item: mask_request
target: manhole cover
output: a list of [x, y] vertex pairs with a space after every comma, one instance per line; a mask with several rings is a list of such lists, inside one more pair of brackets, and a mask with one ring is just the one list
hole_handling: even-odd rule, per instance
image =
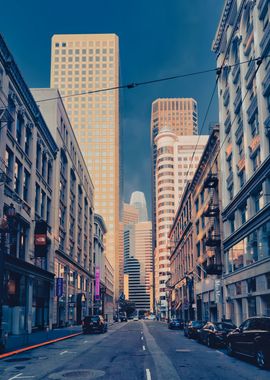
[[64, 371], [57, 373], [52, 374], [48, 377], [53, 380], [70, 379], [85, 379], [89, 380], [94, 379], [101, 377], [105, 375], [105, 372], [100, 370], [88, 369], [82, 370], [78, 369], [80, 370], [74, 370]]
[[6, 359], [5, 362], [19, 362], [31, 360], [31, 358], [29, 357], [22, 357], [18, 358], [14, 357], [16, 358]]

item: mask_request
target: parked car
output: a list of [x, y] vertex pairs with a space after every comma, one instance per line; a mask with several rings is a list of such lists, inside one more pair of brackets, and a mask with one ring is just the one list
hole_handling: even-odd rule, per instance
[[191, 321], [185, 325], [184, 330], [184, 335], [189, 338], [197, 339], [198, 337], [198, 330], [203, 328], [202, 327], [207, 323], [203, 321]]
[[255, 358], [258, 366], [261, 368], [264, 368], [270, 365], [270, 317], [255, 317], [245, 320], [240, 326], [230, 333], [228, 334], [227, 341], [227, 349], [229, 354], [232, 355], [236, 353], [250, 357]]
[[170, 329], [183, 329], [184, 327], [184, 321], [180, 319], [173, 319], [169, 322], [168, 327]]
[[86, 334], [94, 332], [104, 333], [108, 331], [107, 323], [101, 315], [94, 315], [92, 316], [86, 316], [82, 322], [82, 325], [83, 333]]
[[139, 319], [139, 317], [138, 316], [134, 316], [133, 319], [133, 321], [138, 321]]
[[227, 336], [229, 332], [233, 331], [236, 327], [233, 323], [225, 322], [207, 322], [202, 328], [198, 330], [198, 340], [202, 343], [207, 344], [208, 347], [214, 347], [219, 346], [226, 345], [227, 340]]

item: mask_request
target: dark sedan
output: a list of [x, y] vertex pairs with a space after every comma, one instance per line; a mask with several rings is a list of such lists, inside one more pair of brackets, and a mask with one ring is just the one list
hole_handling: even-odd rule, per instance
[[198, 331], [198, 338], [199, 342], [206, 344], [207, 344], [208, 347], [213, 347], [225, 345], [227, 341], [227, 334], [235, 329], [236, 329], [236, 327], [233, 323], [227, 322], [207, 322], [203, 327], [203, 328]]
[[198, 330], [203, 328], [202, 327], [206, 324], [206, 322], [200, 321], [190, 321], [184, 328], [184, 335], [189, 338], [196, 339], [198, 338]]
[[169, 323], [168, 328], [171, 329], [183, 329], [184, 327], [184, 321], [180, 319], [172, 319]]
[[228, 335], [227, 340], [227, 348], [230, 355], [237, 353], [250, 357], [255, 358], [258, 366], [261, 368], [269, 367], [270, 363], [270, 317], [254, 317], [248, 319], [241, 324], [239, 328], [236, 329]]
[[105, 333], [107, 330], [107, 323], [101, 315], [95, 315], [91, 316], [88, 316], [83, 319], [82, 324], [83, 333], [86, 334], [94, 332]]

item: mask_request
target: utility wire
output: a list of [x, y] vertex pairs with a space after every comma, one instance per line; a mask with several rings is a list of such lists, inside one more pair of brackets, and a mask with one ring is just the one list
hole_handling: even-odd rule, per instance
[[244, 64], [252, 61], [256, 61], [257, 62], [261, 60], [261, 57], [253, 58], [240, 62], [236, 62], [233, 64], [229, 65], [225, 65], [225, 62], [227, 58], [227, 54], [230, 48], [230, 44], [234, 35], [234, 33], [237, 28], [238, 21], [240, 17], [244, 5], [243, 1], [239, 10], [237, 19], [234, 25], [234, 29], [232, 32], [229, 40], [227, 46], [222, 63], [220, 67], [216, 69], [217, 76], [215, 81], [215, 85], [206, 111], [202, 126], [201, 127], [198, 135], [198, 139], [192, 155], [188, 170], [185, 175], [184, 182], [188, 180], [187, 179], [193, 160], [195, 153], [197, 149], [201, 134], [208, 116], [217, 86], [219, 78], [221, 74], [224, 67], [228, 69], [230, 69], [238, 65]]
[[[89, 95], [97, 93], [117, 90], [122, 89], [132, 89], [141, 86], [149, 85], [162, 82], [167, 81], [189, 77], [200, 75], [213, 72], [220, 74], [224, 66], [224, 62], [221, 67], [192, 72], [178, 75], [155, 79], [147, 81], [138, 82], [134, 82], [117, 86], [99, 89], [91, 91], [86, 91], [79, 93], [74, 93], [72, 94], [48, 98], [43, 99], [41, 100], [37, 100], [36, 103], [39, 103], [52, 100], [56, 100], [60, 98], [64, 99], [77, 96]], [[239, 65], [241, 65], [253, 61], [260, 59], [260, 57], [256, 58], [250, 59], [240, 62], [225, 66], [229, 69]]]

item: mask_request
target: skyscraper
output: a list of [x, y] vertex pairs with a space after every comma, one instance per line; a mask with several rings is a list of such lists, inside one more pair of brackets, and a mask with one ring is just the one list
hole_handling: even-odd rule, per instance
[[136, 210], [137, 210], [139, 215], [138, 216], [139, 222], [149, 221], [148, 220], [148, 215], [145, 197], [143, 192], [136, 191], [131, 194], [130, 203], [130, 205], [134, 206]]
[[156, 222], [156, 238], [155, 261], [155, 298], [159, 305], [159, 310], [164, 318], [167, 309], [166, 298], [166, 282], [169, 278], [170, 268], [169, 258], [170, 254], [168, 239], [168, 234], [186, 184], [188, 180], [192, 179], [199, 162], [200, 158], [208, 139], [208, 136], [178, 136], [172, 132], [169, 127], [163, 127], [160, 131], [155, 140], [157, 151], [156, 184], [156, 213], [157, 217]]
[[[135, 302], [137, 309], [146, 310], [152, 310], [152, 273], [153, 269], [152, 246], [152, 222], [145, 220], [147, 213], [147, 209], [144, 194], [140, 192], [132, 193], [130, 204], [124, 204], [124, 260], [124, 271], [126, 280], [125, 285], [125, 295], [130, 301]], [[132, 206], [131, 202], [135, 203]]]
[[69, 116], [89, 171], [93, 179], [95, 190], [95, 211], [103, 216], [108, 230], [106, 237], [106, 255], [113, 266], [115, 273], [115, 295], [117, 298], [119, 283], [118, 259], [119, 245], [119, 190], [120, 186], [119, 161], [119, 94], [117, 90], [91, 93], [93, 91], [99, 91], [106, 88], [117, 87], [119, 83], [119, 56], [118, 37], [114, 34], [83, 34], [81, 35], [54, 35], [52, 39], [51, 72], [51, 86], [59, 89], [64, 101]]
[[151, 138], [152, 172], [152, 213], [153, 235], [153, 250], [156, 246], [156, 198], [155, 194], [156, 190], [155, 178], [156, 172], [157, 151], [155, 142], [155, 138], [158, 134], [161, 128], [165, 126], [169, 126], [172, 132], [178, 136], [191, 135], [197, 135], [198, 129], [197, 102], [191, 98], [159, 98], [152, 103], [151, 122]]
[[152, 184], [152, 233], [153, 245], [155, 276], [157, 282], [159, 263], [154, 259], [159, 257], [156, 252], [156, 247], [157, 243], [156, 238], [157, 235], [156, 230], [157, 229], [156, 222], [156, 172], [157, 150], [155, 139], [161, 128], [169, 126], [171, 132], [178, 136], [193, 135], [197, 135], [198, 129], [197, 102], [191, 98], [159, 98], [152, 103], [151, 122], [151, 145], [152, 167], [152, 174], [151, 178]]

